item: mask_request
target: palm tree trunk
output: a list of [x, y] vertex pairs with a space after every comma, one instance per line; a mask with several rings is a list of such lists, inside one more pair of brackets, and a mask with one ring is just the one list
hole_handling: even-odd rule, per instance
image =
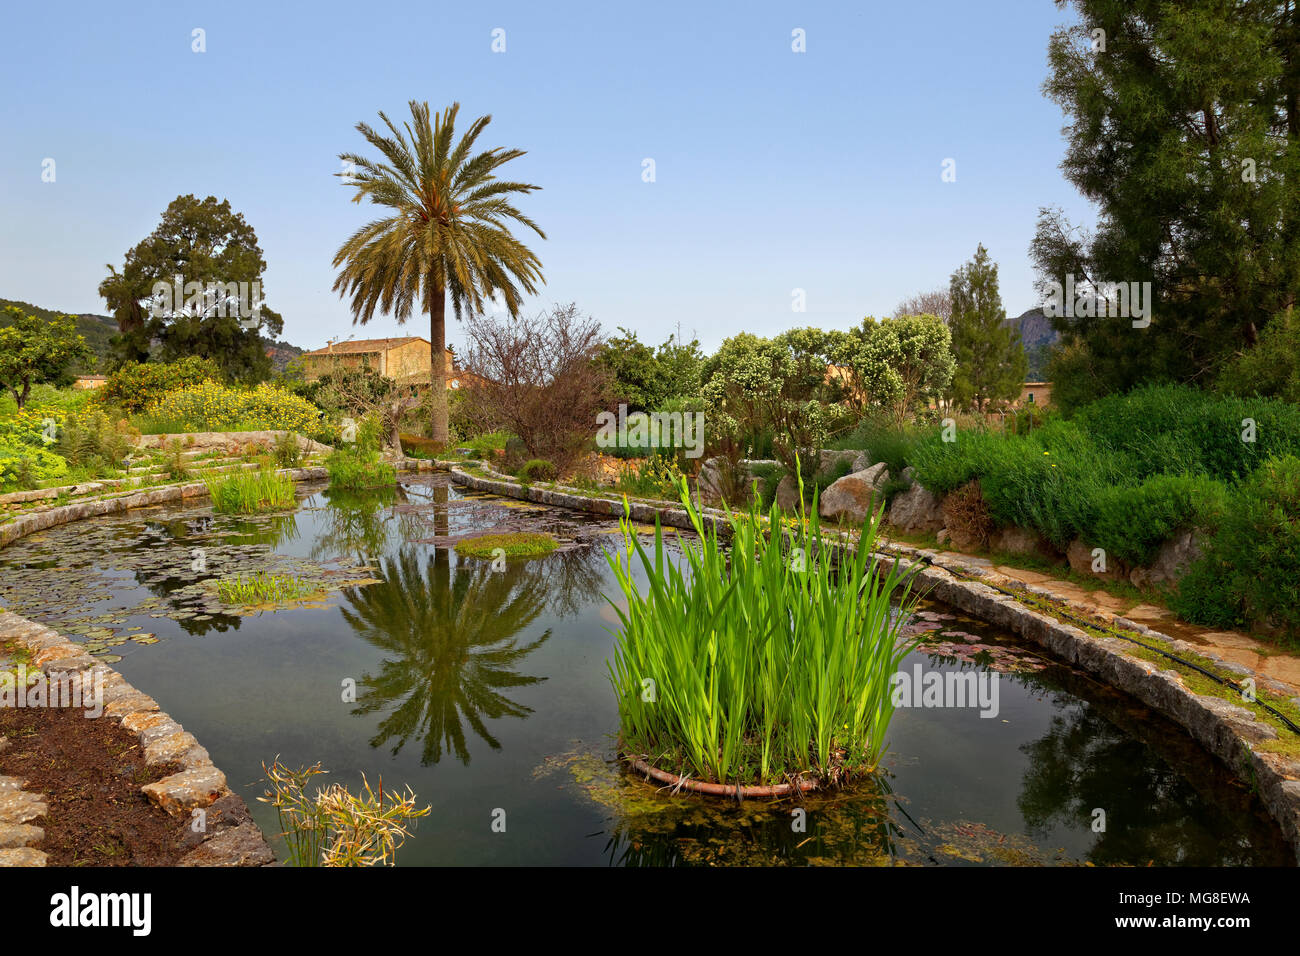
[[433, 393], [431, 429], [431, 439], [445, 446], [449, 441], [449, 418], [447, 398], [447, 374], [445, 354], [446, 296], [445, 289], [431, 278], [430, 282], [434, 285], [430, 314], [431, 382]]

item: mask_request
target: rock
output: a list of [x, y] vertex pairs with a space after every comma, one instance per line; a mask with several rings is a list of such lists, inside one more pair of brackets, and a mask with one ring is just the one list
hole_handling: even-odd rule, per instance
[[940, 500], [913, 478], [913, 469], [909, 466], [902, 472], [902, 477], [913, 482], [908, 489], [895, 495], [889, 509], [888, 518], [890, 524], [905, 532], [919, 532], [938, 531], [944, 527], [944, 518]]
[[853, 473], [834, 482], [820, 497], [820, 515], [827, 520], [844, 520], [851, 524], [859, 525], [866, 521], [882, 501], [881, 490], [889, 478], [887, 466], [882, 462], [863, 470]]
[[1185, 573], [1189, 566], [1203, 555], [1199, 536], [1196, 529], [1182, 529], [1161, 545], [1155, 559], [1149, 568], [1135, 568], [1130, 573], [1130, 581], [1135, 587], [1144, 588], [1173, 583]]
[[991, 550], [1012, 554], [1025, 555], [1042, 553], [1044, 549], [1042, 539], [1038, 533], [1016, 526], [998, 529], [990, 538], [989, 546]]
[[274, 862], [274, 856], [260, 830], [253, 823], [246, 823], [220, 831], [180, 859], [179, 866], [259, 866]]
[[192, 809], [209, 806], [226, 792], [226, 778], [222, 772], [211, 766], [206, 766], [176, 773], [141, 788], [151, 802], [165, 810], [174, 817], [187, 817]]
[[945, 544], [949, 541], [950, 535], [946, 528], [939, 530], [936, 534], [936, 544], [941, 546]]
[[697, 486], [702, 497], [709, 501], [717, 501], [721, 499], [720, 476], [720, 466], [718, 457], [714, 457], [704, 461], [700, 469]]
[[1108, 580], [1124, 580], [1129, 576], [1123, 563], [1109, 555], [1104, 555], [1104, 570], [1094, 570], [1094, 562], [1101, 559], [1103, 555], [1093, 556], [1094, 549], [1080, 539], [1074, 539], [1067, 548], [1066, 557], [1072, 570], [1083, 575], [1089, 575]]
[[15, 849], [35, 846], [40, 843], [44, 836], [44, 830], [39, 827], [27, 824], [19, 824], [15, 825], [0, 825], [0, 849]]
[[[198, 453], [215, 450], [228, 454], [238, 453], [252, 445], [265, 449], [272, 449], [283, 431], [264, 430], [243, 432], [200, 432], [180, 434], [144, 435], [136, 443], [137, 448], [164, 448], [174, 440], [180, 441], [187, 452]], [[298, 446], [303, 452], [309, 454], [330, 452], [331, 447], [297, 434]]]
[[46, 865], [47, 856], [44, 852], [30, 848], [17, 848], [13, 849], [0, 849], [0, 867], [42, 867]]
[[43, 797], [33, 792], [17, 790], [0, 792], [0, 824], [15, 825], [25, 824], [46, 814], [47, 806]]
[[[784, 475], [777, 486], [775, 497], [776, 504], [786, 513], [796, 513], [799, 508], [799, 491], [796, 479], [790, 475]], [[805, 488], [805, 494], [810, 490]]]

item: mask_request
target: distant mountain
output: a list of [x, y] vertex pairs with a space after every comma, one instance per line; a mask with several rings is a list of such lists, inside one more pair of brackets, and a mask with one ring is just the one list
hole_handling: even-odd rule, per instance
[[[47, 319], [66, 314], [73, 314], [76, 319], [76, 327], [100, 362], [98, 369], [75, 368], [76, 373], [83, 374], [93, 371], [103, 373], [103, 364], [112, 357], [110, 343], [111, 338], [118, 333], [116, 318], [107, 315], [66, 313], [15, 300], [0, 299], [0, 328], [10, 324], [3, 314], [3, 308], [12, 305], [21, 308], [25, 313]], [[263, 345], [276, 371], [283, 371], [289, 361], [301, 354], [305, 350], [285, 342], [278, 342], [262, 337]]]
[[262, 337], [266, 353], [271, 359], [273, 366], [277, 372], [283, 372], [290, 361], [301, 355], [306, 350], [285, 342], [277, 342]]
[[1041, 380], [1050, 348], [1060, 339], [1060, 334], [1053, 327], [1050, 320], [1043, 312], [1042, 308], [1034, 308], [1014, 318], [1008, 317], [1007, 324], [1019, 330], [1029, 364], [1028, 378], [1031, 382]]

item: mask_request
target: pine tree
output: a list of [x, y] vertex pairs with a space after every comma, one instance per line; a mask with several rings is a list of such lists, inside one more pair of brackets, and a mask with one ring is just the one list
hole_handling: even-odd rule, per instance
[[1079, 283], [1151, 283], [1150, 326], [1137, 326], [1125, 315], [1086, 315], [1053, 320], [1073, 349], [1069, 363], [1092, 398], [1159, 379], [1206, 383], [1238, 352], [1252, 349], [1267, 325], [1296, 302], [1300, 287], [1300, 5], [1292, 0], [1069, 0], [1078, 21], [1053, 33], [1049, 47], [1050, 73], [1043, 90], [1065, 112], [1067, 151], [1061, 167], [1067, 179], [1097, 207], [1097, 226], [1091, 235], [1073, 226], [1058, 209], [1042, 209], [1032, 251], [1042, 284], [1063, 283], [1069, 274]]
[[980, 244], [973, 259], [953, 273], [950, 285], [952, 342], [956, 366], [950, 394], [957, 405], [984, 411], [993, 402], [1015, 398], [1019, 394], [1028, 366], [1018, 330], [1008, 324], [999, 294], [997, 265], [992, 262], [984, 246]]

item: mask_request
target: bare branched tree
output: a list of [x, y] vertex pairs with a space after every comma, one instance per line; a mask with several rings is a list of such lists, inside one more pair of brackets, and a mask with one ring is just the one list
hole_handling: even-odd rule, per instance
[[597, 429], [597, 414], [610, 405], [610, 383], [607, 373], [593, 361], [597, 348], [603, 341], [599, 323], [572, 303], [532, 317], [513, 320], [479, 314], [468, 318], [464, 326], [469, 345], [463, 364], [463, 390], [475, 414], [518, 436], [532, 457], [548, 459], [564, 471], [583, 453]]
[[906, 299], [898, 305], [894, 312], [894, 318], [911, 315], [934, 315], [943, 319], [946, 325], [950, 320], [952, 309], [950, 292], [948, 288], [942, 287], [932, 291], [919, 293]]

